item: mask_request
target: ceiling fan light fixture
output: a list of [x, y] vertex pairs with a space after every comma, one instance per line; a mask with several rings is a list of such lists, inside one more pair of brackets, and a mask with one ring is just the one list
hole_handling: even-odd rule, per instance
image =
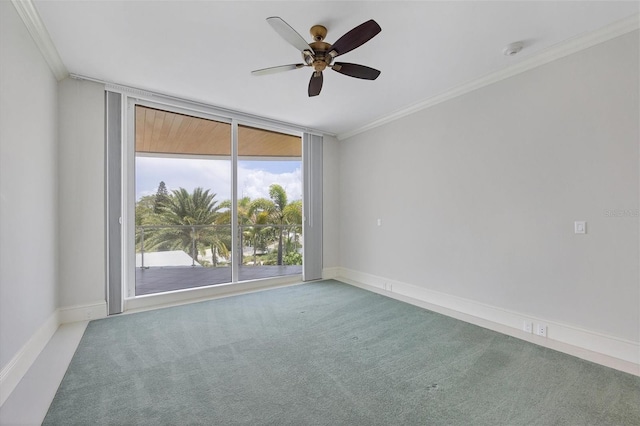
[[503, 54], [506, 56], [513, 56], [520, 52], [524, 47], [524, 43], [520, 41], [516, 42], [514, 42], [507, 45], [503, 48]]

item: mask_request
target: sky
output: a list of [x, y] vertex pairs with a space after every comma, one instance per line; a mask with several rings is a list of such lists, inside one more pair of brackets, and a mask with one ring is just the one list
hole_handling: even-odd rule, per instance
[[[169, 191], [183, 187], [191, 193], [196, 186], [208, 189], [217, 194], [216, 199], [220, 202], [231, 198], [231, 177], [230, 160], [171, 158], [136, 156], [136, 200], [139, 200], [142, 196], [156, 194], [160, 181], [164, 181]], [[238, 161], [238, 197], [248, 196], [252, 199], [263, 197], [269, 198], [268, 189], [271, 184], [276, 183], [282, 186], [286, 191], [289, 202], [302, 198], [302, 184], [301, 161]]]

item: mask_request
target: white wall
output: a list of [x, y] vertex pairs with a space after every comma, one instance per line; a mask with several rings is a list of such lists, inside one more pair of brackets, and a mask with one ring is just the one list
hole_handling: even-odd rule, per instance
[[105, 303], [105, 276], [106, 272], [105, 249], [105, 198], [104, 85], [67, 78], [59, 83], [59, 204], [59, 279], [60, 283], [59, 304], [62, 308], [97, 303]]
[[0, 369], [8, 363], [55, 311], [57, 304], [57, 166], [57, 82], [11, 3], [3, 0], [0, 4], [0, 271]]
[[[342, 268], [400, 282], [634, 342], [640, 342], [639, 230], [637, 212], [639, 205], [639, 76], [638, 35], [636, 31], [340, 142], [340, 246]], [[588, 234], [574, 235], [573, 222], [587, 220]], [[607, 217], [608, 209], [631, 209], [633, 214], [622, 217]]]
[[339, 143], [335, 137], [329, 136], [324, 136], [323, 141], [323, 268], [333, 268], [339, 266], [340, 262], [339, 249], [339, 187], [340, 183], [339, 168]]

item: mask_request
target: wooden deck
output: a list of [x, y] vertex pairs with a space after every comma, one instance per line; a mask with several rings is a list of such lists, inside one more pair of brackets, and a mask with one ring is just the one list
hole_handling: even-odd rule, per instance
[[[154, 267], [147, 269], [136, 268], [136, 296], [219, 284], [231, 282], [231, 267], [210, 268], [206, 267], [174, 266], [176, 267]], [[283, 266], [242, 266], [239, 270], [239, 281], [244, 281], [290, 275], [302, 275], [302, 265], [285, 265]]]

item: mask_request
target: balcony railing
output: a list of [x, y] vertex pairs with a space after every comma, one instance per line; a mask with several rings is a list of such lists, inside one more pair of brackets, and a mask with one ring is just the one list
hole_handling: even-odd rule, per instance
[[[231, 225], [143, 225], [136, 227], [136, 267], [144, 269], [157, 266], [180, 266], [229, 267], [232, 260], [231, 245]], [[238, 230], [238, 252], [235, 257], [241, 266], [263, 265], [300, 265], [302, 260], [301, 249], [302, 251], [301, 225], [283, 225], [271, 224], [251, 225], [241, 224]]]
[[[234, 258], [231, 254], [231, 225], [147, 225], [136, 227], [136, 256], [135, 295], [143, 295], [227, 283], [232, 282], [231, 265], [232, 259], [238, 262], [238, 281], [245, 281], [291, 275], [298, 275], [302, 273], [302, 260], [301, 225], [239, 225], [238, 252]], [[281, 230], [282, 238], [281, 264], [278, 266], [278, 249]]]

